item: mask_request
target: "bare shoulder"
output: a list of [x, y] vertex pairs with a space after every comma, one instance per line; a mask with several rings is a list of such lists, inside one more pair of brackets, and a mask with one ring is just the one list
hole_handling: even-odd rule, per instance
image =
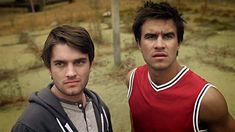
[[212, 87], [208, 89], [208, 90], [204, 96], [201, 103], [200, 110], [200, 118], [205, 121], [208, 122], [208, 121], [217, 120], [217, 118], [221, 118], [222, 116], [226, 115], [228, 110], [226, 102], [223, 96], [216, 88]]
[[200, 109], [199, 120], [202, 122], [206, 123], [210, 130], [211, 131], [219, 131], [223, 129], [226, 130], [230, 131], [235, 131], [235, 122], [231, 115], [229, 113], [226, 101], [224, 97], [216, 88], [212, 87], [210, 87], [204, 96], [201, 103]]

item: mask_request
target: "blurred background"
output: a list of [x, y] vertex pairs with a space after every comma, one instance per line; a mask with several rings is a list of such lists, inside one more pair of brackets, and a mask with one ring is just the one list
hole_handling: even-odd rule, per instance
[[[8, 132], [27, 104], [27, 99], [33, 91], [37, 91], [45, 87], [51, 82], [50, 77], [40, 58], [41, 50], [48, 34], [51, 29], [59, 25], [67, 24], [75, 26], [83, 26], [88, 30], [95, 44], [96, 51], [96, 55], [89, 82], [88, 87], [98, 93], [110, 108], [114, 132], [130, 132], [129, 109], [126, 96], [127, 92], [127, 88], [125, 85], [125, 76], [128, 71], [139, 65], [145, 64], [142, 57], [136, 46], [133, 34], [131, 28], [137, 8], [142, 5], [143, 0], [113, 0], [118, 4], [112, 6], [111, 0], [0, 0], [0, 99], [0, 132]], [[235, 0], [163, 0], [170, 3], [175, 7], [179, 9], [186, 21], [186, 30], [183, 42], [180, 49], [178, 59], [182, 65], [186, 65], [194, 71], [215, 85], [224, 96], [228, 104], [230, 113], [235, 117], [235, 32]], [[112, 17], [112, 7], [119, 7], [119, 18], [116, 24], [119, 30], [119, 34], [120, 42], [113, 38], [113, 34]], [[159, 2], [162, 0], [151, 0]]]

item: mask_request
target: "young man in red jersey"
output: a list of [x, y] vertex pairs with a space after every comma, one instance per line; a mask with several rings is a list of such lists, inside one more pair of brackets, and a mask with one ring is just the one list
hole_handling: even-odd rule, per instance
[[167, 3], [160, 3], [146, 2], [143, 7], [139, 9], [133, 25], [133, 30], [138, 47], [142, 54], [146, 64], [138, 67], [127, 74], [128, 95], [132, 125], [132, 130], [136, 132], [198, 132], [202, 131], [219, 132], [235, 132], [235, 122], [231, 115], [229, 114], [226, 102], [221, 93], [212, 85], [185, 66], [180, 65], [176, 59], [180, 45], [183, 40], [184, 28], [184, 20], [175, 8], [173, 8]]

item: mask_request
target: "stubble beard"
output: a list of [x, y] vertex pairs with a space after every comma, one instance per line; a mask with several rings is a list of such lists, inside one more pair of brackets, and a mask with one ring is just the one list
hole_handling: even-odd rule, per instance
[[62, 87], [64, 88], [59, 88], [59, 87], [55, 85], [56, 89], [62, 94], [66, 96], [77, 96], [82, 94], [84, 90], [84, 88], [80, 88], [80, 91], [78, 87], [70, 88]]

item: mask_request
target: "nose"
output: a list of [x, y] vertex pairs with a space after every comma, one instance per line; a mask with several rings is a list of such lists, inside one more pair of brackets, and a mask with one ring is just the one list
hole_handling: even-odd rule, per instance
[[165, 43], [161, 36], [160, 36], [155, 40], [153, 45], [154, 49], [164, 49], [165, 47]]
[[71, 78], [72, 78], [76, 77], [76, 71], [75, 67], [71, 64], [70, 63], [67, 67], [66, 72], [66, 77]]

